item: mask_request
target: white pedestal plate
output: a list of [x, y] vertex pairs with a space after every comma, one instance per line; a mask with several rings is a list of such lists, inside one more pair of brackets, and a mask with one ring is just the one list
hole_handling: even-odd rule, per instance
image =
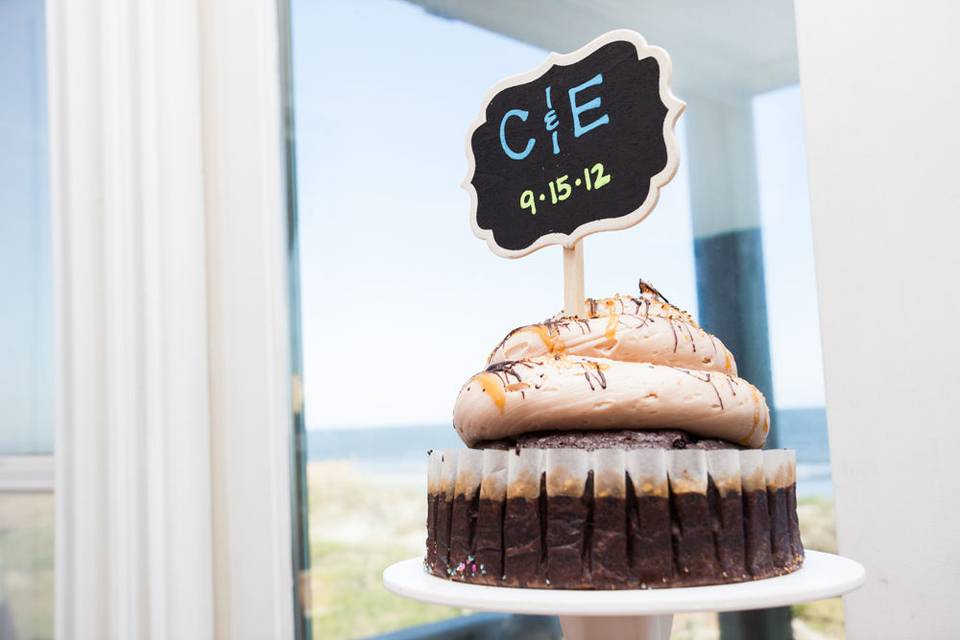
[[608, 640], [664, 640], [669, 638], [673, 614], [683, 612], [744, 610], [780, 606], [832, 597], [854, 590], [864, 583], [865, 568], [855, 561], [827, 553], [807, 551], [804, 566], [797, 572], [779, 577], [742, 583], [711, 586], [664, 589], [608, 591], [527, 589], [473, 585], [441, 579], [424, 572], [422, 558], [414, 558], [394, 564], [385, 570], [383, 577], [386, 588], [395, 594], [425, 602], [478, 610], [527, 614], [558, 615], [566, 640], [601, 638]]

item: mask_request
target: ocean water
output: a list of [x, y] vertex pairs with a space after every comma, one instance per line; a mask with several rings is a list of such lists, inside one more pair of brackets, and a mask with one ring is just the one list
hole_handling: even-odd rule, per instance
[[[426, 472], [426, 452], [431, 449], [457, 448], [463, 446], [451, 425], [433, 426], [316, 429], [308, 431], [308, 457], [309, 461], [347, 460], [370, 472], [406, 474]], [[802, 497], [832, 496], [826, 417], [824, 407], [776, 410], [773, 421], [780, 447], [794, 449], [797, 453], [798, 494]]]

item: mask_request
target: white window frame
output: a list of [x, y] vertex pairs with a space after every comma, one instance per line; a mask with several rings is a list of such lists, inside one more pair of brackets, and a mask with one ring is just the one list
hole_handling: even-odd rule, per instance
[[253, 0], [172, 0], [160, 3], [117, 0], [47, 0], [47, 30], [57, 378], [55, 432], [56, 572], [56, 638], [292, 638], [295, 595], [291, 543], [290, 466], [291, 402], [285, 206], [277, 5]]
[[44, 454], [12, 454], [10, 455], [0, 455], [0, 494], [17, 492], [32, 493], [52, 493], [54, 480], [53, 465], [53, 456]]

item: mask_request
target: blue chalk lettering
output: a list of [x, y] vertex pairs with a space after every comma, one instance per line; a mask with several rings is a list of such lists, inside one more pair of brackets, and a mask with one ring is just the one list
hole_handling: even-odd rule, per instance
[[544, 117], [544, 121], [547, 131], [551, 133], [553, 145], [553, 151], [554, 155], [559, 154], [558, 133], [556, 130], [559, 124], [556, 112], [552, 107], [551, 92], [551, 87], [547, 86], [545, 91], [546, 95], [546, 103], [549, 110]]
[[589, 80], [575, 87], [569, 89], [568, 94], [572, 112], [575, 138], [578, 138], [584, 134], [598, 127], [609, 123], [610, 119], [607, 113], [583, 127], [580, 121], [580, 114], [586, 111], [599, 108], [601, 104], [601, 99], [599, 96], [582, 105], [577, 104], [576, 99], [576, 95], [581, 91], [592, 86], [602, 84], [603, 80], [602, 74], [598, 74]]
[[536, 141], [532, 138], [528, 139], [526, 146], [522, 152], [517, 152], [510, 148], [506, 140], [505, 127], [508, 120], [512, 117], [516, 117], [525, 122], [528, 118], [529, 112], [519, 109], [510, 109], [503, 117], [501, 121], [499, 131], [501, 146], [508, 157], [515, 160], [521, 160], [527, 157], [531, 152]]

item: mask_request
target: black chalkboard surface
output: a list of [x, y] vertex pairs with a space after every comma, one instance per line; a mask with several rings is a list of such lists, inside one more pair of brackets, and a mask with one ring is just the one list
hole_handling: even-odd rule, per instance
[[493, 251], [505, 257], [519, 257], [549, 244], [571, 245], [590, 232], [627, 228], [643, 219], [656, 203], [659, 189], [673, 177], [679, 157], [673, 128], [685, 105], [673, 96], [669, 87], [670, 61], [665, 51], [648, 45], [640, 35], [630, 30], [611, 31], [570, 55], [552, 54], [541, 68], [504, 80], [493, 88], [467, 140], [469, 172], [464, 185], [472, 194], [471, 221], [474, 233], [486, 241]]

